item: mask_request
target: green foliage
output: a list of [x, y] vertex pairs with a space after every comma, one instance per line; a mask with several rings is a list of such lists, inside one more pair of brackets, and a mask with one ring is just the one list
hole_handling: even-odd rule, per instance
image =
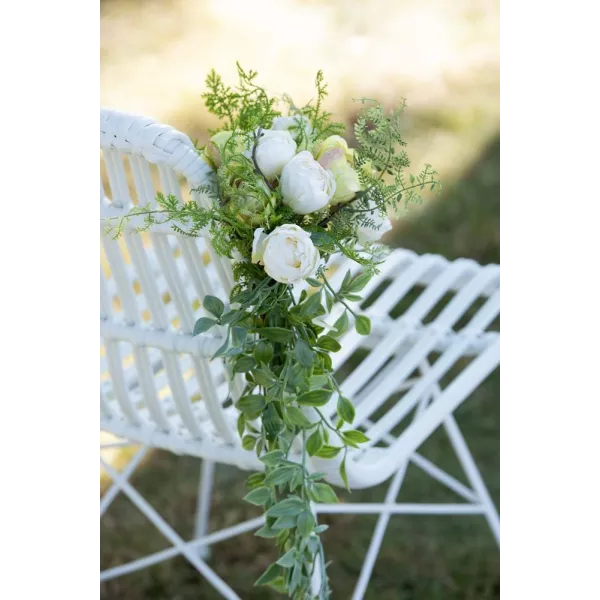
[[[216, 326], [226, 334], [215, 356], [228, 362], [233, 373], [243, 374], [247, 383], [235, 406], [240, 413], [236, 425], [243, 449], [255, 453], [265, 466], [265, 473], [249, 476], [247, 502], [265, 508], [266, 522], [256, 535], [275, 540], [281, 555], [255, 583], [283, 591], [296, 600], [314, 600], [310, 590], [311, 575], [317, 560], [324, 571], [325, 559], [319, 535], [326, 529], [313, 517], [310, 502], [337, 502], [336, 492], [306, 465], [307, 456], [330, 459], [340, 456], [339, 474], [347, 487], [346, 459], [349, 452], [369, 440], [359, 429], [347, 429], [356, 416], [351, 400], [343, 396], [334, 377], [331, 354], [342, 349], [338, 339], [353, 325], [358, 334], [369, 335], [372, 327], [369, 318], [356, 312], [364, 291], [385, 255], [385, 250], [374, 244], [357, 245], [357, 226], [377, 228], [376, 213], [385, 214], [388, 209], [420, 201], [420, 190], [440, 188], [434, 171], [428, 165], [416, 176], [403, 174], [409, 163], [400, 131], [404, 105], [387, 115], [379, 104], [365, 99], [354, 129], [358, 145], [353, 155], [353, 166], [358, 173], [362, 189], [350, 200], [307, 215], [298, 215], [284, 205], [277, 179], [266, 179], [256, 161], [256, 149], [263, 130], [269, 128], [279, 113], [278, 101], [257, 84], [257, 72], [244, 70], [238, 63], [238, 84], [231, 88], [212, 70], [207, 79], [206, 107], [224, 122], [219, 143], [204, 149], [214, 168], [214, 180], [195, 190], [192, 201], [184, 203], [175, 196], [158, 194], [154, 204], [136, 207], [112, 224], [112, 234], [119, 236], [130, 219], [139, 231], [170, 223], [175, 232], [188, 236], [209, 235], [216, 254], [234, 259], [234, 284], [227, 307], [221, 298], [205, 296], [202, 307], [210, 315], [199, 318], [192, 333], [199, 336]], [[254, 234], [260, 226], [267, 234], [282, 224], [296, 224], [308, 232], [325, 263], [333, 255], [341, 253], [361, 266], [357, 275], [348, 270], [338, 290], [328, 281], [324, 263], [307, 282], [315, 289], [311, 295], [304, 291], [297, 303], [289, 285], [272, 280], [261, 265], [251, 262]], [[286, 96], [290, 114], [298, 117], [296, 148], [312, 151], [320, 140], [343, 133], [344, 126], [333, 121], [323, 105], [328, 92], [321, 70], [315, 79], [316, 98], [299, 108]], [[326, 330], [319, 320], [339, 306], [344, 309], [331, 329]], [[334, 425], [321, 409], [329, 411], [334, 403], [338, 422]], [[319, 600], [330, 596], [325, 577]], [[301, 440], [301, 452], [297, 451], [294, 440]], [[310, 128], [302, 127], [303, 118], [308, 120]]]

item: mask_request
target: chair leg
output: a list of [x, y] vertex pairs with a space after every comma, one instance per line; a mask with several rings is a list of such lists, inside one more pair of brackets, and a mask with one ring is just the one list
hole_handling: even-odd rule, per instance
[[485, 510], [485, 515], [497, 545], [500, 547], [500, 522], [497, 510], [491, 498], [477, 466], [462, 434], [456, 422], [455, 418], [451, 414], [444, 422], [444, 426], [466, 475], [473, 490], [478, 497]]
[[[203, 460], [201, 465], [200, 480], [197, 502], [196, 517], [194, 535], [195, 539], [204, 536], [208, 533], [208, 529], [212, 489], [213, 485], [215, 464], [213, 461]], [[200, 558], [205, 559], [210, 556], [210, 546], [198, 546], [197, 551]]]
[[[353, 593], [352, 600], [362, 600], [367, 589], [372, 573], [391, 515], [390, 513], [382, 513], [379, 517], [363, 564], [359, 578]], [[385, 500], [385, 504], [394, 504], [401, 488], [405, 476], [408, 463], [404, 463], [394, 476], [386, 494]]]

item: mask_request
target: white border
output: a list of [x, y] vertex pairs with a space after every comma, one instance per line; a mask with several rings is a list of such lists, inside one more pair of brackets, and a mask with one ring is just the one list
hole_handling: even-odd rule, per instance
[[506, 599], [592, 598], [597, 596], [599, 513], [598, 499], [600, 396], [598, 389], [600, 359], [597, 343], [600, 335], [599, 252], [600, 195], [594, 178], [600, 166], [599, 133], [598, 58], [600, 54], [597, 9], [593, 3], [525, 3], [508, 1], [502, 5], [502, 60], [501, 77], [502, 135], [501, 158], [502, 178], [501, 243], [503, 291], [501, 412], [502, 518], [502, 590]]
[[97, 194], [98, 164], [99, 19], [97, 3], [57, 0], [50, 2], [12, 2], [2, 7], [0, 40], [2, 140], [1, 186], [2, 218], [1, 252], [2, 380], [0, 449], [2, 458], [0, 508], [2, 516], [2, 542], [6, 550], [2, 572], [2, 596], [6, 598], [92, 598], [98, 594], [99, 541], [98, 510], [97, 320], [98, 292]]

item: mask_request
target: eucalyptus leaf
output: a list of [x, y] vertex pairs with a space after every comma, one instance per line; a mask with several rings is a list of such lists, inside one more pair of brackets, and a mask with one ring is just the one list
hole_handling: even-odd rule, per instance
[[232, 337], [232, 344], [235, 346], [242, 346], [246, 340], [248, 332], [246, 328], [237, 326], [233, 326], [231, 331]]
[[223, 302], [218, 298], [212, 295], [208, 295], [204, 297], [203, 305], [205, 309], [216, 317], [218, 318], [222, 316], [225, 307]]
[[194, 326], [192, 335], [194, 336], [198, 335], [207, 331], [217, 323], [216, 320], [212, 319], [208, 317], [200, 317], [196, 322]]

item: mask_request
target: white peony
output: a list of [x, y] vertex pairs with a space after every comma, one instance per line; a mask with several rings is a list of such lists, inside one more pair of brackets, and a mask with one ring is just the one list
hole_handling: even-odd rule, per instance
[[374, 222], [375, 228], [364, 225], [359, 225], [357, 228], [357, 238], [359, 243], [363, 244], [368, 242], [371, 243], [380, 239], [382, 235], [392, 229], [392, 224], [390, 220], [387, 216], [382, 215], [380, 210], [372, 203], [367, 208], [373, 208], [372, 212], [364, 213], [364, 215]]
[[278, 227], [267, 236], [262, 228], [255, 230], [252, 254], [252, 262], [263, 264], [266, 272], [269, 276], [279, 282], [286, 284], [297, 284], [316, 274], [320, 261], [319, 251], [315, 247], [308, 233], [298, 226], [293, 224], [287, 224]]
[[281, 117], [274, 118], [272, 125], [272, 130], [285, 130], [289, 132], [297, 143], [300, 137], [305, 141], [312, 132], [312, 127], [307, 117], [300, 115], [295, 116]]
[[283, 203], [288, 206], [297, 214], [308, 214], [326, 207], [335, 192], [336, 186], [333, 174], [321, 166], [308, 151], [302, 151], [283, 167], [280, 181]]
[[263, 130], [257, 144], [256, 153], [256, 161], [260, 169], [266, 178], [271, 179], [281, 174], [283, 169], [286, 165], [294, 156], [296, 152], [296, 144], [289, 132], [285, 131]]

